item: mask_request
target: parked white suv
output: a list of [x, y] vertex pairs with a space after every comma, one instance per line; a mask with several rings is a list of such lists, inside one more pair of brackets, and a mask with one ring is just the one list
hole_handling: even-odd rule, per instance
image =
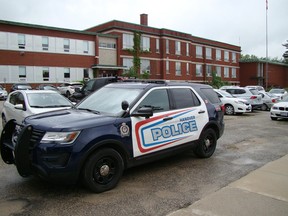
[[61, 94], [67, 96], [65, 97], [69, 97], [75, 92], [75, 88], [82, 88], [82, 83], [78, 82], [66, 82], [62, 83], [59, 87], [57, 87]]
[[246, 100], [245, 99], [237, 98], [233, 96], [229, 93], [223, 90], [214, 89], [220, 99], [225, 107], [225, 114], [228, 115], [238, 114], [242, 114], [246, 112], [251, 112], [252, 108], [251, 104]]
[[244, 87], [230, 86], [232, 87], [219, 88], [222, 90], [224, 90], [234, 96], [238, 98], [246, 99], [251, 105], [252, 106], [252, 110], [260, 108], [263, 104], [262, 98], [258, 91], [256, 89]]

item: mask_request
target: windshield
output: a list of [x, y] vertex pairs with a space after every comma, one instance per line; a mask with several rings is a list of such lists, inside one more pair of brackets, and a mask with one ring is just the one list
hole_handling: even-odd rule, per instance
[[275, 93], [278, 94], [283, 94], [284, 92], [284, 90], [280, 89], [273, 89], [269, 91], [270, 93], [275, 94]]
[[234, 98], [234, 96], [233, 96], [229, 93], [225, 91], [219, 90], [219, 92], [223, 95], [228, 98]]
[[33, 93], [27, 94], [28, 102], [31, 107], [40, 108], [45, 108], [64, 107], [72, 107], [72, 105], [66, 98], [61, 95], [57, 93], [46, 93], [42, 92], [44, 93]]
[[127, 88], [123, 88], [119, 87], [115, 88], [107, 87], [103, 87], [88, 97], [77, 106], [78, 109], [93, 110], [91, 111], [110, 114], [114, 116], [116, 116], [123, 111], [121, 105], [122, 101], [126, 100], [129, 104], [140, 94], [142, 90], [141, 89]]

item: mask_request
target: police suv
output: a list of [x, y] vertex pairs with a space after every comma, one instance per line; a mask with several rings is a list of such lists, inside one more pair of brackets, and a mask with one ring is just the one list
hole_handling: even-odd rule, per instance
[[223, 133], [224, 127], [223, 117], [224, 113], [221, 102], [216, 94], [210, 86], [201, 84], [160, 81], [149, 81], [147, 82], [124, 82], [109, 84], [95, 92], [71, 109], [39, 114], [28, 117], [24, 120], [22, 125], [18, 125], [13, 121], [8, 122], [3, 130], [0, 143], [2, 160], [8, 164], [15, 164], [20, 175], [24, 177], [34, 174], [46, 179], [68, 183], [76, 183], [78, 179], [82, 179], [84, 183], [88, 188], [97, 193], [109, 190], [115, 187], [122, 175], [124, 169], [165, 157], [180, 152], [191, 150], [198, 156], [202, 158], [208, 158], [214, 153], [217, 141]]

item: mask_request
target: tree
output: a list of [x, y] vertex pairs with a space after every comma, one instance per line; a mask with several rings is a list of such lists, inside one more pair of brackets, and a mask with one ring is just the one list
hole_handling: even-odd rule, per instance
[[[286, 53], [283, 54], [283, 56], [285, 60], [287, 64], [288, 62], [288, 50], [284, 52]], [[288, 49], [288, 40], [286, 40], [287, 42], [283, 44], [282, 45], [287, 48], [285, 49]]]
[[214, 88], [218, 88], [217, 89], [221, 87], [222, 86], [226, 85], [230, 85], [228, 82], [224, 81], [222, 81], [221, 77], [217, 76], [216, 72], [212, 72], [212, 80], [209, 84]]

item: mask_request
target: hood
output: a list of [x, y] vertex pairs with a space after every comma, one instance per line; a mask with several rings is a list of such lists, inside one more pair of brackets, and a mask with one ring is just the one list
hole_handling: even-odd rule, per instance
[[40, 130], [51, 131], [60, 131], [81, 130], [87, 128], [96, 127], [100, 125], [104, 125], [113, 123], [115, 121], [115, 117], [106, 116], [97, 114], [87, 111], [83, 110], [71, 109], [61, 110], [43, 113], [27, 117], [24, 121], [24, 124], [30, 124], [34, 127]]

